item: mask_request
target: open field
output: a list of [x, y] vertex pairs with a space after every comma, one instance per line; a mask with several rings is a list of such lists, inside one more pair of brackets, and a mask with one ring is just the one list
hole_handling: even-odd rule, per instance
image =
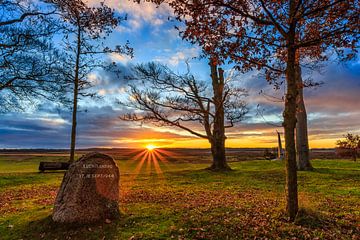
[[[285, 239], [289, 238], [300, 239], [360, 239], [360, 163], [347, 160], [333, 159], [329, 160], [321, 159], [313, 160], [314, 172], [299, 172], [299, 190], [301, 210], [295, 224], [287, 222], [284, 211], [285, 207], [284, 190], [284, 162], [260, 160], [260, 156], [251, 155], [242, 156], [238, 151], [229, 152], [233, 171], [226, 173], [213, 173], [202, 169], [209, 165], [209, 156], [205, 150], [167, 150], [167, 157], [159, 160], [160, 172], [150, 160], [139, 168], [140, 159], [135, 158], [136, 153], [130, 150], [111, 152], [116, 159], [121, 172], [121, 202], [122, 218], [109, 224], [105, 223], [86, 226], [66, 226], [53, 224], [50, 217], [54, 199], [64, 172], [57, 172], [40, 174], [37, 170], [39, 161], [67, 161], [66, 155], [61, 152], [47, 153], [0, 153], [0, 239], [177, 239]], [[258, 160], [247, 160], [251, 157]]]

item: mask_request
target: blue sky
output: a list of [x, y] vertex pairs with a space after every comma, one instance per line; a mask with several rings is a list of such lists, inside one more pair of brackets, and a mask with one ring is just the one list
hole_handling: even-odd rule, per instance
[[[77, 147], [81, 148], [90, 147], [139, 147], [150, 143], [166, 147], [208, 147], [206, 141], [197, 139], [182, 131], [170, 128], [159, 128], [149, 125], [140, 126], [134, 123], [127, 123], [120, 121], [118, 117], [126, 111], [121, 106], [116, 104], [116, 100], [125, 96], [126, 88], [126, 81], [102, 72], [89, 76], [96, 83], [95, 90], [103, 97], [100, 101], [84, 100], [80, 101]], [[108, 55], [110, 59], [119, 63], [125, 71], [130, 65], [151, 61], [156, 61], [166, 64], [175, 71], [184, 72], [185, 60], [191, 59], [191, 69], [194, 75], [204, 80], [208, 79], [209, 72], [206, 60], [197, 60], [191, 58], [198, 56], [200, 51], [198, 47], [182, 40], [178, 35], [178, 31], [174, 28], [175, 22], [167, 21], [172, 11], [166, 6], [157, 7], [148, 3], [139, 5], [130, 1], [106, 1], [110, 5], [120, 12], [128, 14], [128, 21], [121, 24], [107, 40], [109, 46], [125, 43], [128, 39], [133, 48], [135, 57], [131, 59], [127, 57], [118, 55]], [[356, 60], [346, 64], [339, 64], [335, 59], [328, 62], [321, 72], [313, 72], [305, 69], [302, 77], [325, 82], [322, 86], [315, 89], [305, 89], [305, 102], [308, 110], [310, 142], [310, 147], [334, 147], [335, 140], [348, 132], [360, 134], [360, 62]], [[26, 112], [18, 112], [3, 114], [0, 119], [0, 148], [68, 148], [70, 140], [71, 118], [70, 109], [59, 109], [50, 103], [42, 103], [37, 110], [31, 109]], [[258, 72], [250, 72], [239, 77], [239, 84], [249, 91], [248, 103], [250, 111], [246, 120], [228, 132], [228, 147], [271, 147], [276, 145], [275, 131], [280, 129], [267, 124], [263, 118], [257, 115], [256, 106], [260, 103], [260, 108], [264, 110], [265, 120], [280, 124], [283, 104], [270, 101], [258, 93], [263, 89], [267, 94], [281, 96], [284, 90], [274, 91]]]

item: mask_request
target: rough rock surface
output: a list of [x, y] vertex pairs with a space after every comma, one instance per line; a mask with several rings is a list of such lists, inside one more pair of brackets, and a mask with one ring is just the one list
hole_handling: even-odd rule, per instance
[[52, 217], [55, 222], [62, 223], [90, 223], [118, 217], [120, 215], [119, 208], [119, 170], [113, 158], [104, 154], [94, 152], [85, 155], [70, 165], [69, 169], [65, 174], [59, 191], [56, 198]]

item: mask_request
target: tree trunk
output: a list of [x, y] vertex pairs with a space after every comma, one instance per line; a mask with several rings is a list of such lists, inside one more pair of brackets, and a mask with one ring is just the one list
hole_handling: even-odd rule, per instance
[[277, 130], [276, 133], [277, 131], [278, 143], [278, 152], [277, 156], [278, 154], [277, 158], [280, 160], [283, 160], [283, 152], [281, 138], [280, 134]]
[[217, 65], [213, 65], [210, 61], [211, 71], [212, 84], [214, 96], [215, 113], [213, 127], [213, 133], [210, 139], [212, 156], [213, 156], [213, 164], [209, 168], [210, 170], [217, 171], [226, 171], [232, 169], [228, 165], [226, 160], [225, 143], [225, 135], [224, 104], [224, 98], [223, 94], [224, 88], [224, 80], [223, 71], [221, 68], [217, 69]]
[[305, 171], [313, 170], [310, 160], [309, 151], [308, 137], [307, 120], [307, 115], [304, 101], [303, 96], [303, 83], [301, 73], [301, 69], [300, 65], [296, 64], [295, 68], [296, 80], [298, 87], [297, 106], [296, 119], [297, 117], [296, 130], [296, 136], [297, 168], [298, 170]]
[[354, 156], [352, 157], [354, 162], [356, 162], [357, 158], [357, 149], [354, 150], [352, 155]]
[[295, 63], [296, 54], [296, 50], [294, 46], [295, 42], [295, 30], [290, 28], [288, 38], [287, 61], [286, 76], [287, 86], [287, 90], [285, 102], [285, 107], [283, 115], [284, 117], [285, 143], [285, 148], [286, 152], [285, 155], [286, 177], [286, 191], [287, 207], [287, 211], [290, 221], [294, 221], [298, 211], [298, 199], [297, 176], [296, 154], [295, 141], [296, 113], [296, 100], [298, 93], [298, 89], [296, 84]]
[[211, 150], [213, 161], [212, 165], [208, 168], [209, 170], [216, 171], [227, 171], [232, 169], [228, 166], [226, 158], [225, 143], [225, 139], [215, 139], [211, 144]]
[[77, 49], [75, 67], [74, 85], [73, 98], [73, 102], [72, 123], [71, 139], [70, 152], [70, 158], [69, 162], [73, 162], [75, 159], [75, 152], [76, 136], [77, 116], [77, 112], [79, 84], [79, 69], [81, 50], [81, 31], [80, 27], [78, 27], [77, 38]]
[[72, 124], [71, 139], [70, 154], [70, 158], [69, 162], [73, 162], [75, 159], [75, 151], [76, 135], [77, 117], [77, 107], [78, 89], [78, 83], [75, 83], [74, 86], [73, 99], [73, 103], [72, 120]]

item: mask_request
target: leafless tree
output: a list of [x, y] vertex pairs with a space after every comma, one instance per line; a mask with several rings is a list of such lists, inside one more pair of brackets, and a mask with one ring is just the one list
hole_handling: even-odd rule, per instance
[[106, 69], [110, 70], [115, 67], [115, 63], [110, 63], [104, 60], [104, 54], [114, 53], [121, 54], [127, 54], [132, 56], [133, 52], [128, 43], [123, 46], [118, 45], [113, 50], [104, 44], [104, 40], [124, 18], [115, 15], [115, 11], [107, 6], [103, 3], [96, 7], [89, 7], [83, 0], [46, 0], [49, 4], [54, 4], [57, 8], [58, 13], [65, 22], [63, 29], [63, 39], [62, 43], [64, 48], [63, 55], [65, 60], [58, 72], [69, 82], [73, 91], [72, 125], [70, 151], [70, 162], [74, 161], [75, 155], [76, 132], [78, 103], [79, 96], [93, 96], [96, 94], [86, 91], [93, 85], [88, 79], [89, 74], [98, 69]]
[[[130, 84], [130, 96], [128, 101], [123, 104], [132, 109], [141, 110], [140, 114], [129, 113], [121, 117], [122, 120], [131, 121], [138, 121], [144, 123], [150, 122], [158, 126], [165, 126], [176, 127], [186, 131], [198, 137], [206, 139], [210, 142], [213, 162], [209, 169], [215, 171], [222, 171], [231, 169], [226, 162], [225, 147], [225, 129], [232, 127], [243, 119], [248, 110], [243, 99], [247, 94], [244, 89], [234, 86], [232, 80], [231, 76], [225, 79], [223, 69], [214, 64], [210, 60], [211, 78], [211, 85], [209, 82], [197, 80], [189, 71], [185, 74], [176, 74], [167, 67], [161, 64], [153, 63], [139, 65], [134, 68], [134, 83]], [[203, 128], [202, 132], [198, 127], [190, 123], [196, 123]], [[144, 84], [138, 84], [141, 80]]]

